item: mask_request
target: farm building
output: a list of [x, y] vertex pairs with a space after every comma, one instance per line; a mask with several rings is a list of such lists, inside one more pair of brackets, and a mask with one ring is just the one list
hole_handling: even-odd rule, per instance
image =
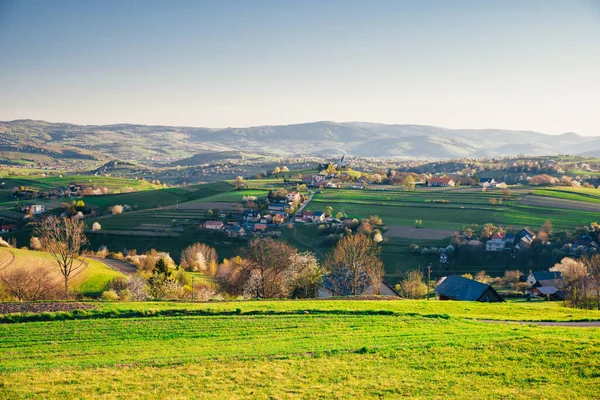
[[561, 280], [562, 276], [561, 272], [544, 271], [540, 272], [530, 272], [530, 274], [525, 277], [525, 282], [532, 286], [536, 285], [540, 281], [548, 281]]
[[205, 224], [205, 228], [208, 229], [218, 230], [222, 229], [224, 225], [223, 222], [219, 221], [207, 221]]
[[456, 275], [450, 275], [434, 290], [439, 296], [440, 300], [476, 301], [483, 302], [502, 302], [504, 301], [500, 295], [489, 285]]
[[453, 179], [451, 178], [446, 177], [446, 178], [433, 177], [427, 182], [427, 186], [434, 187], [454, 187], [455, 183]]
[[548, 298], [551, 300], [564, 300], [564, 295], [562, 291], [554, 286], [540, 286], [529, 290], [529, 292], [537, 297], [541, 297]]

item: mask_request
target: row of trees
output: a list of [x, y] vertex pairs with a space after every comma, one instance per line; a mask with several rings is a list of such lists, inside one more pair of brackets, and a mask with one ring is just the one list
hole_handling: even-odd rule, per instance
[[202, 283], [193, 286], [183, 270], [200, 272], [216, 282], [223, 296], [238, 298], [314, 298], [318, 296], [320, 288], [324, 286], [337, 295], [359, 295], [369, 289], [369, 293], [379, 294], [383, 275], [383, 264], [379, 257], [380, 248], [367, 235], [353, 234], [343, 238], [327, 256], [323, 264], [311, 252], [301, 252], [285, 242], [269, 238], [263, 239], [255, 238], [232, 259], [226, 259], [217, 266], [217, 255], [214, 249], [204, 244], [197, 243], [183, 249], [181, 266], [177, 267], [167, 253], [152, 251], [142, 255], [129, 254], [123, 258], [139, 267], [139, 273], [130, 279], [131, 284], [123, 284], [118, 280], [111, 283], [102, 297], [111, 300], [121, 299], [133, 300], [170, 298], [175, 299], [206, 299], [216, 295], [216, 287]]

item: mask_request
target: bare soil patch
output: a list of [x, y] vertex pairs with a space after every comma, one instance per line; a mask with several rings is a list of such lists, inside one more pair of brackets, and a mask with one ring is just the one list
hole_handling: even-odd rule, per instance
[[541, 207], [557, 208], [584, 211], [600, 212], [600, 203], [596, 203], [579, 201], [559, 198], [534, 195], [526, 195], [521, 198], [520, 202], [526, 205]]
[[417, 239], [427, 239], [438, 240], [446, 238], [451, 236], [456, 231], [452, 230], [438, 229], [421, 228], [417, 228], [405, 226], [393, 225], [387, 225], [388, 230], [385, 234], [385, 236], [390, 237], [395, 237]]
[[32, 313], [70, 311], [96, 309], [96, 305], [74, 302], [63, 302], [41, 303], [33, 302], [31, 303], [0, 303], [0, 315], [16, 313]]

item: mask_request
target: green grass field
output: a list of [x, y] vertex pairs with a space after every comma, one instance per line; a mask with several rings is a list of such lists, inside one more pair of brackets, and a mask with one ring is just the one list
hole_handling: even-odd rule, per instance
[[[415, 219], [423, 219], [423, 228], [448, 229], [460, 230], [466, 225], [492, 223], [510, 228], [519, 229], [527, 225], [537, 228], [549, 219], [557, 229], [573, 229], [577, 226], [588, 225], [597, 219], [597, 212], [573, 209], [567, 211], [563, 208], [541, 207], [530, 206], [520, 202], [520, 198], [532, 190], [521, 188], [512, 190], [513, 194], [509, 199], [503, 199], [502, 204], [490, 204], [489, 200], [502, 198], [501, 190], [490, 190], [484, 193], [479, 189], [464, 188], [438, 189], [425, 188], [412, 191], [369, 191], [336, 189], [326, 190], [315, 196], [309, 208], [319, 212], [328, 206], [333, 207], [334, 213], [341, 211], [352, 217], [363, 218], [373, 215], [379, 215], [387, 225], [413, 226]], [[594, 198], [594, 189], [537, 189], [534, 194], [591, 202], [600, 201], [600, 197]]]
[[140, 209], [158, 208], [162, 207], [171, 206], [185, 202], [196, 201], [205, 198], [234, 190], [234, 186], [226, 182], [217, 182], [215, 183], [189, 186], [184, 188], [171, 188], [139, 192], [99, 196], [89, 196], [85, 198], [86, 204], [96, 207], [103, 210], [117, 204], [127, 204], [131, 206], [136, 206]]
[[[600, 319], [600, 312], [565, 309], [550, 303], [500, 304], [459, 303], [432, 301], [333, 301], [272, 301], [188, 304], [184, 303], [101, 303], [99, 312], [111, 312], [112, 318], [0, 324], [0, 398], [257, 398], [261, 399], [316, 398], [543, 398], [547, 399], [594, 398], [600, 388], [600, 328], [573, 328], [475, 322], [466, 318], [539, 319]], [[120, 310], [212, 309], [212, 314], [165, 316], [155, 312], [146, 317], [120, 318]]]
[[161, 187], [144, 181], [133, 179], [110, 177], [89, 175], [43, 176], [33, 176], [13, 176], [0, 178], [3, 183], [2, 188], [9, 189], [16, 187], [23, 186], [28, 189], [45, 190], [50, 190], [63, 188], [72, 183], [91, 185], [99, 187], [106, 187], [111, 190], [120, 190], [126, 187], [130, 187], [136, 190], [148, 190]]

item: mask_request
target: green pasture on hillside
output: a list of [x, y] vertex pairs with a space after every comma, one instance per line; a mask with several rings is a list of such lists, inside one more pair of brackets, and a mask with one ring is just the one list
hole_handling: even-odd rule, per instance
[[[334, 300], [330, 301], [273, 301], [191, 304], [187, 303], [105, 303], [100, 308], [112, 312], [112, 318], [0, 324], [0, 398], [42, 397], [47, 398], [168, 398], [176, 397], [213, 398], [420, 398], [594, 398], [600, 388], [600, 328], [572, 328], [476, 322], [462, 318], [486, 318], [545, 319], [549, 316], [559, 319], [600, 319], [599, 312], [562, 309], [556, 306], [534, 305], [458, 303], [433, 301], [367, 301]], [[149, 311], [155, 309], [169, 310], [175, 308], [213, 310], [207, 315], [169, 315]], [[147, 318], [125, 318], [127, 309], [149, 310]]]
[[134, 179], [111, 177], [88, 175], [67, 175], [63, 176], [53, 175], [51, 176], [13, 176], [1, 178], [3, 183], [2, 188], [12, 189], [10, 188], [23, 186], [28, 189], [43, 190], [52, 190], [64, 188], [72, 183], [90, 185], [98, 187], [107, 187], [108, 189], [117, 191], [127, 187], [130, 187], [136, 190], [147, 190], [159, 187], [148, 182]]
[[133, 207], [135, 206], [140, 209], [157, 208], [176, 205], [180, 203], [202, 199], [225, 192], [234, 191], [234, 186], [226, 182], [216, 182], [214, 183], [190, 186], [185, 188], [171, 188], [140, 192], [98, 196], [88, 196], [85, 198], [86, 204], [97, 207], [101, 209], [106, 209], [114, 205], [118, 204], [122, 205], [127, 204]]

